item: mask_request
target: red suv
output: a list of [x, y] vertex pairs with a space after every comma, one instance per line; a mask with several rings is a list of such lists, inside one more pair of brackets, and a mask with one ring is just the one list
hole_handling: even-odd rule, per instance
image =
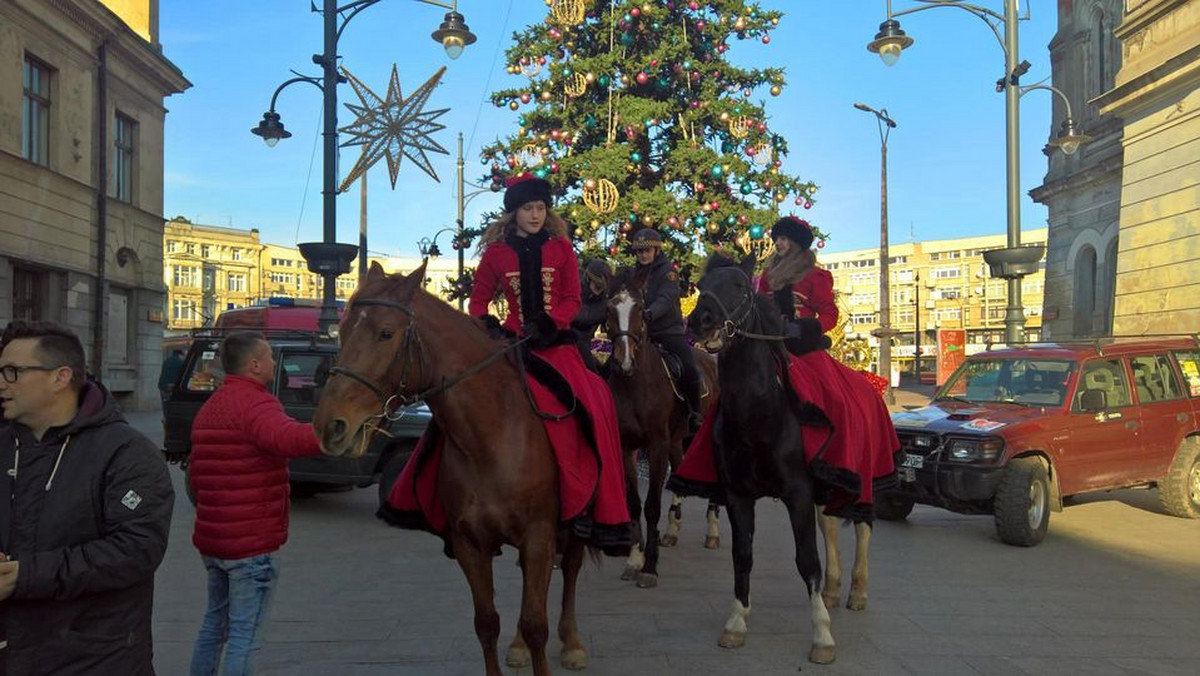
[[970, 514], [993, 514], [999, 538], [1010, 545], [1032, 546], [1044, 539], [1051, 511], [1061, 511], [1064, 498], [1081, 493], [1132, 487], [1157, 487], [1163, 508], [1177, 517], [1200, 518], [1200, 337], [1163, 339], [1103, 339], [1089, 343], [1032, 345], [981, 352], [969, 357], [937, 393], [928, 407], [892, 415], [906, 457], [899, 469], [900, 488], [879, 497], [877, 507], [880, 519], [905, 519], [916, 502]]

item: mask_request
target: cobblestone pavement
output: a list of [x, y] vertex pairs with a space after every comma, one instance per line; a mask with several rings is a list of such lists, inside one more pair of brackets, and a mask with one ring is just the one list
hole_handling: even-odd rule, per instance
[[[918, 505], [907, 523], [877, 523], [873, 540], [870, 603], [865, 612], [833, 611], [833, 631], [839, 647], [835, 665], [815, 666], [805, 660], [810, 640], [808, 602], [796, 572], [785, 510], [772, 500], [759, 502], [749, 639], [738, 652], [716, 646], [733, 595], [728, 526], [723, 518], [721, 550], [702, 549], [704, 504], [685, 501], [683, 539], [677, 548], [664, 550], [659, 588], [644, 591], [619, 580], [620, 561], [585, 566], [581, 582], [580, 619], [594, 675], [821, 674], [1195, 674], [1200, 651], [1200, 524], [1163, 515], [1153, 491], [1122, 491], [1081, 500], [1052, 517], [1049, 535], [1041, 545], [1024, 550], [998, 542], [990, 517], [968, 517]], [[261, 674], [480, 674], [483, 662], [473, 633], [470, 596], [463, 576], [432, 536], [389, 528], [374, 518], [376, 490], [357, 489], [294, 500], [291, 540], [280, 555], [282, 571], [260, 658]], [[204, 607], [204, 572], [190, 541], [193, 512], [183, 494], [181, 472], [173, 468], [178, 497], [169, 553], [158, 573], [154, 625], [158, 674], [184, 674]], [[520, 583], [513, 550], [506, 550], [495, 566], [504, 642], [511, 638], [519, 603]], [[131, 415], [140, 429], [161, 438], [158, 414]], [[843, 563], [848, 569], [853, 550], [852, 529], [842, 528]], [[920, 405], [920, 396], [900, 395], [897, 406]], [[552, 639], [551, 658], [557, 666], [558, 643]]]

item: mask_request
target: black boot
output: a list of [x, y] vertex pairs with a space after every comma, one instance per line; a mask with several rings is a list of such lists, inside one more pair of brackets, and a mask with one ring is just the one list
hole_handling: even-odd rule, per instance
[[688, 421], [689, 435], [696, 433], [702, 424], [704, 412], [701, 403], [700, 384], [698, 378], [693, 378], [689, 384], [683, 388], [684, 390], [685, 402], [688, 409]]

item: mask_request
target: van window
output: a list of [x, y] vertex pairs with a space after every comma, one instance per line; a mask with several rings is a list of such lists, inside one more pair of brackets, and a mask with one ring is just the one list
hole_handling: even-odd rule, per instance
[[1200, 397], [1200, 351], [1180, 351], [1174, 353], [1186, 383], [1185, 387], [1189, 396], [1194, 397]]
[[1180, 388], [1167, 357], [1163, 355], [1144, 355], [1130, 358], [1135, 388], [1138, 393], [1139, 402], [1148, 403], [1178, 399], [1182, 396]]
[[1122, 364], [1119, 359], [1109, 361], [1093, 361], [1085, 364], [1074, 400], [1074, 409], [1082, 410], [1080, 401], [1086, 391], [1093, 390], [1104, 391], [1106, 407], [1111, 408], [1126, 406], [1131, 403], [1130, 391]]
[[278, 397], [283, 404], [301, 404], [316, 405], [318, 397], [317, 371], [327, 371], [332, 366], [330, 354], [285, 353], [281, 356], [278, 379]]
[[198, 341], [189, 353], [190, 361], [185, 364], [182, 380], [184, 390], [188, 392], [211, 392], [221, 385], [225, 374], [221, 366], [219, 354], [220, 341], [213, 341], [202, 343]]

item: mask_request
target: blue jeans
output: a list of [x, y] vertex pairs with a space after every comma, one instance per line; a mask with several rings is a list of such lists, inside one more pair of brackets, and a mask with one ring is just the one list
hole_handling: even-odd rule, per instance
[[240, 560], [224, 560], [206, 556], [202, 557], [208, 576], [208, 606], [194, 649], [190, 672], [191, 676], [216, 676], [224, 650], [223, 676], [243, 676], [253, 673], [253, 660], [260, 647], [261, 630], [278, 573], [273, 554], [264, 554]]

